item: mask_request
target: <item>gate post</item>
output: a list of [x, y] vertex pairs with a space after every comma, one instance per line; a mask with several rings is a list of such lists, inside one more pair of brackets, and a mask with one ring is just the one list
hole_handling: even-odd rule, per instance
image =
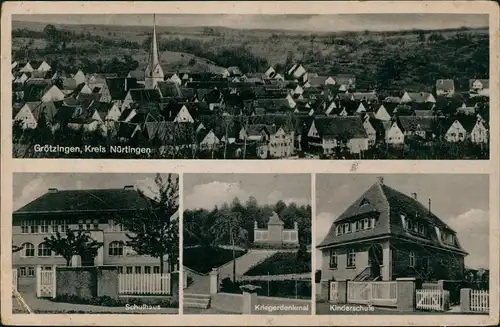
[[37, 297], [41, 297], [41, 268], [42, 267], [38, 266], [36, 268], [36, 291]]
[[460, 311], [463, 313], [468, 313], [471, 311], [470, 308], [470, 299], [471, 289], [469, 288], [464, 288], [460, 290]]
[[416, 307], [416, 278], [397, 278], [396, 281], [397, 290], [396, 291], [397, 307], [399, 311], [415, 311]]

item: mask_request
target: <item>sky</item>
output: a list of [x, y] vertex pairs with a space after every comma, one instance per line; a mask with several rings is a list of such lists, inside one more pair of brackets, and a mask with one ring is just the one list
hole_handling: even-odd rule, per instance
[[281, 200], [288, 204], [295, 203], [298, 205], [304, 205], [311, 204], [311, 178], [309, 174], [184, 174], [184, 209], [195, 209], [202, 208], [210, 210], [225, 203], [230, 204], [235, 197], [239, 198], [240, 202], [245, 203], [251, 196], [255, 197], [260, 205], [273, 204]]
[[[217, 26], [240, 29], [263, 29], [334, 32], [341, 31], [362, 31], [366, 30], [379, 31], [386, 31], [416, 29], [438, 29], [468, 27], [475, 28], [488, 26], [488, 15], [468, 14], [378, 14], [297, 15], [261, 15], [249, 14], [243, 15], [223, 14], [156, 14], [156, 25], [163, 26], [194, 27], [199, 26], [213, 27]], [[124, 25], [150, 26], [152, 22], [152, 15], [143, 14], [119, 15], [90, 14], [71, 15], [66, 14], [62, 15], [13, 15], [13, 21], [28, 21], [63, 24]]]
[[49, 188], [56, 188], [60, 190], [99, 189], [122, 188], [127, 185], [133, 185], [142, 190], [144, 194], [151, 197], [155, 197], [154, 193], [156, 188], [154, 181], [156, 174], [136, 174], [82, 173], [14, 173], [13, 180], [13, 209], [14, 211], [20, 208], [46, 193]]
[[[427, 208], [429, 196], [432, 201], [431, 206], [432, 212], [444, 221], [457, 232], [460, 243], [469, 254], [465, 259], [465, 265], [474, 268], [489, 268], [489, 188], [488, 175], [468, 175], [448, 174], [430, 175], [412, 174], [400, 175], [383, 175], [385, 184], [405, 194], [417, 193], [417, 197]], [[377, 181], [377, 175], [360, 175], [318, 174], [316, 181], [316, 199], [315, 240], [317, 244], [324, 239], [333, 221], [367, 190], [371, 186]], [[320, 259], [320, 254], [317, 250], [316, 261]]]

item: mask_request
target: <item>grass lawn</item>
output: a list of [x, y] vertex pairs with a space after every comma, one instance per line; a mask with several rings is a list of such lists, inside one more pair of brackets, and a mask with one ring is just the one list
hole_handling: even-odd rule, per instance
[[[210, 247], [206, 248], [198, 247], [193, 248], [187, 248], [183, 250], [183, 264], [187, 267], [201, 273], [206, 273], [210, 272], [214, 268], [219, 267], [229, 262], [233, 259], [233, 251], [228, 249], [224, 249], [219, 247]], [[236, 258], [240, 257], [246, 253], [245, 251], [237, 250], [235, 252]]]
[[278, 252], [266, 259], [261, 263], [253, 267], [244, 274], [248, 276], [258, 276], [270, 274], [271, 275], [294, 274], [305, 273], [311, 272], [311, 254], [307, 253], [303, 258], [299, 258], [296, 252]]

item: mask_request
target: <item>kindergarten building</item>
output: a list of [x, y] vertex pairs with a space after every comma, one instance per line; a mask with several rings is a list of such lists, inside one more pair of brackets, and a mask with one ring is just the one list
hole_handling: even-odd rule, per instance
[[317, 247], [322, 252], [321, 269], [321, 279], [339, 281], [389, 281], [404, 277], [415, 277], [424, 281], [451, 280], [464, 280], [464, 259], [467, 253], [461, 246], [455, 231], [432, 212], [430, 198], [427, 207], [420, 202], [416, 193], [406, 195], [384, 184], [382, 177], [367, 190], [333, 222], [327, 235]]

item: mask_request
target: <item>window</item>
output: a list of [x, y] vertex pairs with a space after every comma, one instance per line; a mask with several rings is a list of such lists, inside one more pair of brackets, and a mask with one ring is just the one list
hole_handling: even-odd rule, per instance
[[28, 276], [31, 277], [35, 276], [35, 271], [34, 267], [28, 267]]
[[31, 243], [25, 243], [21, 246], [23, 246], [23, 250], [21, 252], [21, 256], [24, 257], [34, 257], [35, 255], [35, 249], [33, 244]]
[[350, 249], [352, 250], [348, 250], [347, 255], [347, 267], [350, 268], [355, 268], [356, 264], [356, 253], [354, 249]]
[[159, 274], [160, 272], [160, 266], [154, 266], [153, 269], [153, 273], [155, 274]]
[[91, 220], [89, 219], [88, 220], [87, 219], [85, 223], [86, 225], [86, 230], [91, 230]]
[[110, 219], [109, 221], [108, 219], [108, 231], [113, 232], [120, 232], [124, 231], [123, 226], [121, 224], [117, 223], [115, 223], [115, 221]]
[[42, 269], [44, 271], [52, 271], [52, 266], [43, 266]]
[[121, 266], [118, 267], [118, 272], [119, 274], [123, 274], [123, 267]]
[[135, 274], [141, 274], [142, 272], [142, 266], [136, 266], [135, 269]]
[[43, 220], [41, 221], [40, 222], [40, 232], [43, 233], [47, 233], [49, 232], [49, 228], [48, 221], [44, 220]]
[[144, 266], [144, 273], [147, 274], [151, 274], [151, 267], [149, 266]]
[[124, 248], [122, 243], [118, 241], [112, 241], [109, 246], [109, 250], [108, 254], [111, 256], [123, 256], [124, 250]]
[[58, 225], [58, 221], [56, 220], [52, 220], [51, 225], [52, 231], [53, 233], [57, 233], [59, 230]]
[[26, 267], [20, 267], [19, 270], [19, 276], [22, 277], [26, 277], [27, 273]]
[[412, 230], [413, 228], [413, 221], [409, 219], [407, 221], [407, 230]]
[[336, 226], [336, 233], [337, 237], [339, 235], [341, 235], [341, 226], [339, 225], [340, 226]]
[[30, 222], [25, 220], [21, 222], [21, 233], [25, 234], [29, 233], [29, 226]]
[[30, 233], [34, 234], [37, 233], [38, 233], [38, 226], [36, 222], [32, 221], [30, 223]]
[[411, 267], [415, 267], [416, 258], [415, 257], [415, 253], [412, 251], [410, 251], [409, 254], [409, 266]]
[[41, 257], [48, 257], [52, 256], [52, 252], [47, 246], [45, 243], [42, 243], [38, 245], [38, 256]]
[[133, 267], [131, 266], [127, 266], [126, 269], [126, 274], [132, 274], [133, 272]]
[[423, 235], [425, 235], [425, 228], [423, 224], [419, 224], [419, 233]]
[[60, 220], [60, 229], [61, 233], [66, 233], [68, 229], [68, 222], [66, 220], [62, 220], [61, 222]]
[[94, 220], [93, 223], [93, 229], [95, 230], [99, 229], [99, 222], [98, 220]]
[[83, 230], [83, 220], [79, 220], [78, 223], [78, 228], [79, 230]]
[[330, 251], [330, 255], [329, 268], [332, 269], [336, 269], [337, 267], [337, 255], [336, 251]]

